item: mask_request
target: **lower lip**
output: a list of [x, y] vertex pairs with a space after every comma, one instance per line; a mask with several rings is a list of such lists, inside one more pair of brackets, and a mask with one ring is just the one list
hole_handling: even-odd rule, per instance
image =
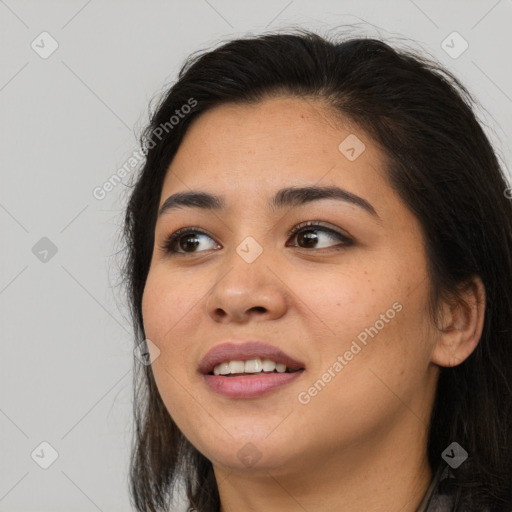
[[303, 373], [303, 369], [292, 373], [271, 373], [233, 377], [229, 377], [218, 375], [204, 375], [205, 383], [216, 393], [232, 398], [246, 398], [257, 397], [288, 384], [298, 378]]

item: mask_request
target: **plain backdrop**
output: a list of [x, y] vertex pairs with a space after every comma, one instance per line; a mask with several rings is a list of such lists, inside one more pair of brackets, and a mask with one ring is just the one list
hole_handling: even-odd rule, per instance
[[505, 168], [510, 166], [512, 125], [512, 0], [401, 1], [265, 0], [257, 2], [226, 0], [153, 1], [132, 0], [116, 1], [96, 0], [48, 1], [0, 0], [0, 224], [1, 228], [0, 275], [1, 340], [0, 375], [0, 511], [17, 512], [130, 511], [127, 476], [132, 425], [132, 375], [134, 342], [129, 316], [118, 286], [120, 279], [116, 257], [130, 174], [101, 200], [93, 194], [137, 151], [137, 137], [147, 119], [149, 102], [174, 81], [188, 54], [213, 47], [231, 38], [283, 28], [304, 27], [330, 34], [338, 25], [357, 24], [359, 34], [408, 41], [411, 47], [428, 52], [461, 79], [482, 105], [478, 112]]

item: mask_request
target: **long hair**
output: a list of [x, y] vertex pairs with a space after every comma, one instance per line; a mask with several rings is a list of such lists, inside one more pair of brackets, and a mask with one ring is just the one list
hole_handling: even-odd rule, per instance
[[[474, 352], [460, 365], [441, 369], [428, 434], [428, 458], [432, 469], [438, 468], [443, 450], [455, 440], [469, 453], [469, 462], [456, 469], [454, 482], [466, 503], [464, 510], [478, 510], [501, 505], [511, 493], [512, 452], [512, 207], [504, 192], [508, 186], [495, 153], [474, 112], [475, 100], [458, 79], [434, 61], [411, 50], [393, 48], [381, 40], [370, 38], [327, 39], [302, 28], [290, 32], [273, 33], [233, 40], [189, 58], [172, 87], [161, 98], [140, 140], [147, 156], [134, 184], [126, 211], [124, 229], [127, 251], [124, 271], [137, 344], [145, 338], [141, 308], [142, 296], [152, 256], [157, 210], [165, 174], [188, 128], [198, 116], [216, 106], [228, 103], [253, 103], [274, 95], [321, 99], [334, 116], [338, 115], [355, 123], [370, 136], [385, 154], [385, 166], [391, 185], [422, 225], [428, 261], [431, 315], [434, 322], [440, 298], [456, 297], [463, 283], [474, 275], [480, 276], [486, 289], [486, 309], [482, 336]], [[134, 379], [134, 434], [130, 470], [130, 494], [137, 511], [167, 511], [179, 483], [184, 482], [189, 506], [200, 512], [218, 512], [220, 500], [211, 462], [189, 443], [168, 413], [156, 387], [151, 367], [137, 364]], [[177, 122], [176, 111], [183, 113]]]

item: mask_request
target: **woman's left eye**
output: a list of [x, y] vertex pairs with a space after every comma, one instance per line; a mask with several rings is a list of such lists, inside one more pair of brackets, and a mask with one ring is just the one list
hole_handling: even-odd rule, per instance
[[[318, 244], [322, 238], [318, 233], [325, 233], [324, 238], [340, 242], [338, 249], [351, 245], [354, 242], [349, 237], [331, 228], [326, 227], [314, 222], [311, 222], [294, 227], [288, 234], [288, 237], [298, 237], [306, 246], [300, 248], [313, 249], [321, 249], [326, 247], [319, 247]], [[210, 236], [197, 228], [182, 228], [169, 236], [161, 247], [164, 252], [170, 254], [183, 254], [199, 252], [195, 250], [201, 243], [201, 237], [205, 237], [210, 239], [219, 248], [221, 247], [214, 242]]]
[[[347, 236], [333, 229], [314, 222], [308, 222], [294, 227], [288, 235], [290, 237], [299, 237], [308, 244], [314, 243], [318, 242], [319, 238], [318, 232], [322, 232], [327, 234], [326, 238], [340, 242], [341, 247], [336, 247], [337, 250], [352, 245], [353, 240]], [[310, 244], [303, 248], [312, 248], [317, 249], [324, 248], [326, 247], [318, 247], [318, 245], [311, 246]]]

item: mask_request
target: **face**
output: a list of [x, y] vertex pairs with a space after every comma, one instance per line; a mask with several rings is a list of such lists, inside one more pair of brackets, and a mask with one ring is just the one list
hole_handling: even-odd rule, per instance
[[[152, 366], [159, 392], [172, 418], [192, 444], [220, 470], [290, 472], [343, 459], [352, 463], [361, 460], [361, 447], [373, 445], [424, 431], [437, 377], [430, 362], [435, 339], [429, 324], [427, 264], [419, 223], [388, 184], [381, 151], [363, 131], [347, 122], [336, 122], [323, 105], [315, 100], [279, 97], [251, 105], [223, 105], [201, 115], [189, 129], [167, 173], [160, 199], [160, 208], [172, 194], [195, 191], [223, 197], [224, 208], [210, 209], [193, 206], [168, 207], [157, 220], [153, 255], [143, 298], [143, 317], [146, 336], [160, 351]], [[249, 340], [263, 341], [301, 363], [303, 369], [292, 375], [205, 376], [198, 368], [209, 350], [228, 341], [238, 346]], [[336, 195], [309, 195], [278, 194], [283, 188], [334, 187], [343, 191]], [[209, 384], [235, 378], [246, 391], [246, 396], [223, 394]], [[168, 237], [183, 227], [191, 230], [168, 244]], [[265, 380], [258, 394], [249, 379]], [[278, 385], [266, 387], [272, 378]], [[241, 359], [226, 355], [226, 361]]]

